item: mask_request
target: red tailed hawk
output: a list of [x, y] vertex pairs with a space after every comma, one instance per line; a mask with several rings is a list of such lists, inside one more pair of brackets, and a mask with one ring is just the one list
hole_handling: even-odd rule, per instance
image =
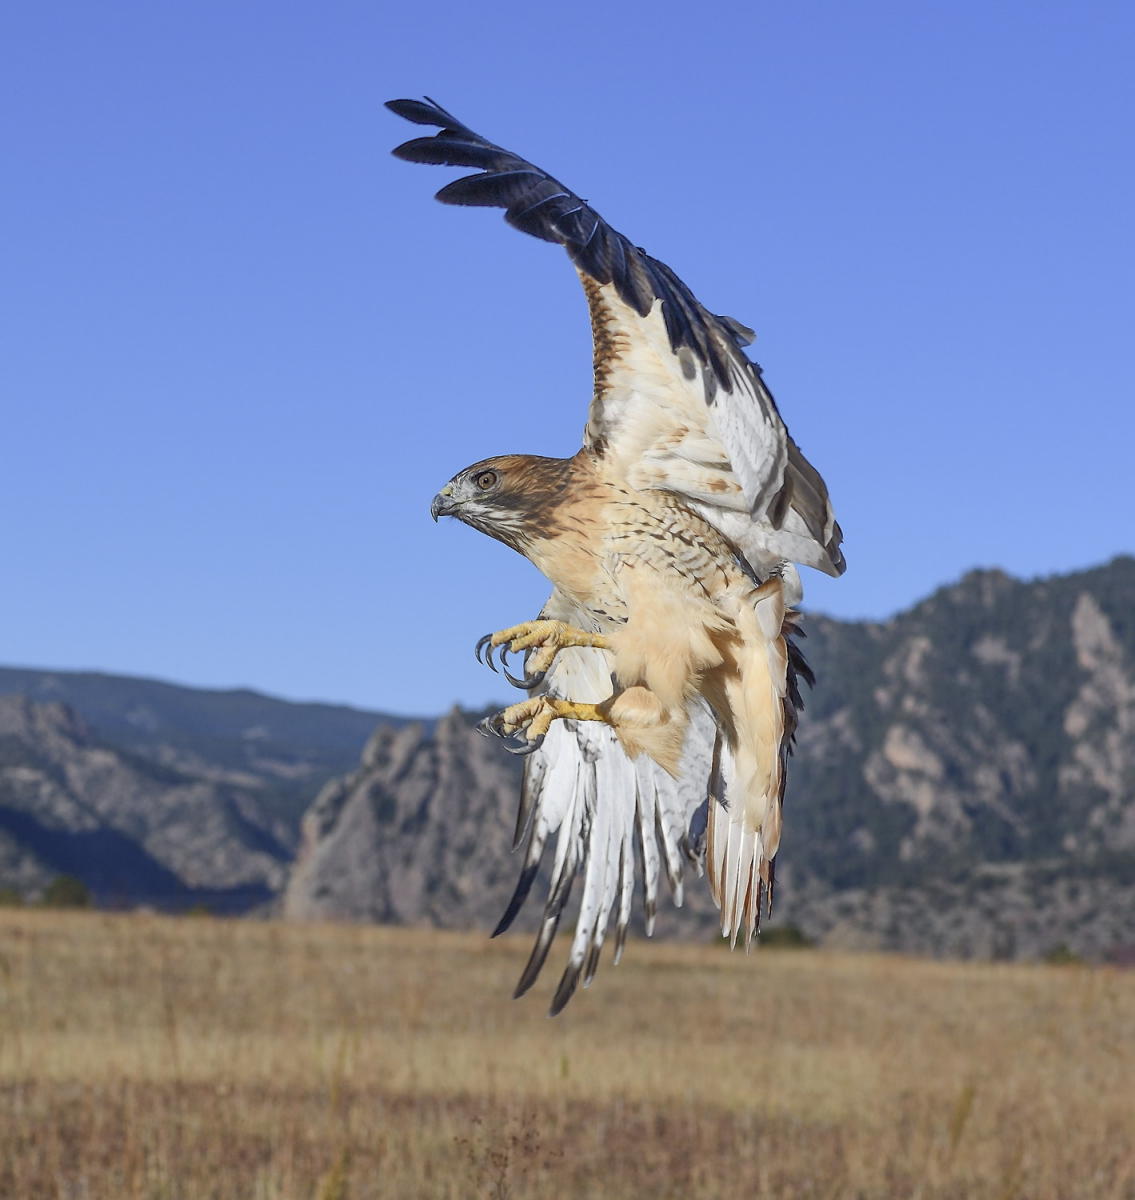
[[[629, 242], [568, 188], [524, 159], [487, 141], [431, 101], [395, 100], [387, 106], [401, 117], [441, 132], [405, 142], [393, 154], [408, 161], [477, 168], [436, 193], [445, 204], [503, 207], [510, 225], [566, 248], [583, 282], [594, 338], [594, 391], [581, 450], [565, 460], [511, 454], [478, 462], [457, 474], [433, 499], [433, 516], [451, 515], [520, 551], [546, 575], [554, 589], [539, 618], [489, 635], [478, 644], [490, 663], [499, 646], [508, 679], [531, 695], [485, 721], [482, 728], [528, 758], [515, 835], [528, 843], [519, 884], [496, 933], [508, 927], [528, 895], [551, 835], [557, 836], [542, 929], [515, 994], [526, 992], [541, 968], [577, 876], [584, 881], [569, 963], [552, 1002], [553, 1015], [567, 1003], [580, 980], [590, 983], [613, 915], [617, 962], [631, 915], [637, 839], [649, 934], [655, 911], [660, 865], [680, 905], [684, 860], [705, 867], [726, 936], [750, 942], [771, 899], [787, 764], [800, 705], [798, 680], [812, 677], [793, 639], [800, 591], [796, 562], [839, 576], [845, 568], [841, 539], [823, 480], [792, 440], [758, 368], [743, 351], [754, 335], [737, 321], [709, 313], [669, 268]], [[507, 673], [507, 651], [527, 652], [523, 679]]]

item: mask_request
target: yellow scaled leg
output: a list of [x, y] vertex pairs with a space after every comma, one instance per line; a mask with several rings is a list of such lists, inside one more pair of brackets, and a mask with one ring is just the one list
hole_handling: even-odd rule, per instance
[[481, 734], [500, 737], [506, 741], [506, 749], [515, 754], [524, 755], [531, 753], [539, 747], [555, 719], [566, 719], [611, 722], [605, 704], [580, 703], [544, 696], [539, 696], [511, 706], [479, 723], [477, 729]]
[[[608, 648], [609, 642], [604, 635], [587, 632], [556, 620], [537, 620], [520, 624], [483, 637], [477, 642], [476, 655], [479, 661], [484, 661], [494, 670], [498, 669], [493, 660], [493, 649], [501, 646], [501, 666], [506, 679], [516, 687], [530, 689], [540, 684], [560, 649], [579, 646]], [[528, 651], [523, 678], [517, 678], [508, 671], [507, 654]], [[484, 650], [485, 659], [480, 658]]]

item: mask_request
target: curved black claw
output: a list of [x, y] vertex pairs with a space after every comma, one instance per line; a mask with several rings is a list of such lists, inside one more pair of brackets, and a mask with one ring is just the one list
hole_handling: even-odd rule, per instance
[[500, 665], [505, 678], [513, 686], [519, 689], [529, 691], [539, 685], [545, 677], [546, 672], [542, 671], [529, 675], [526, 664], [524, 674], [520, 677], [513, 675], [508, 668], [507, 662], [508, 646], [502, 646], [500, 656]]
[[520, 730], [507, 734], [499, 724], [501, 714], [497, 713], [482, 719], [475, 728], [479, 734], [500, 739], [506, 751], [516, 756], [526, 756], [536, 751], [544, 742], [544, 734], [533, 740], [527, 739]]
[[525, 678], [519, 678], [511, 674], [507, 668], [502, 664], [502, 671], [506, 680], [514, 687], [521, 690], [528, 690], [531, 685], [527, 682]]
[[506, 680], [513, 686], [522, 689], [526, 687], [523, 679], [519, 679], [510, 672], [508, 665], [508, 657], [509, 649], [507, 645], [501, 645], [500, 654], [500, 664], [501, 670]]
[[[480, 638], [476, 644], [475, 649], [475, 656], [477, 661], [489, 666], [496, 673], [498, 669], [493, 659], [493, 648], [492, 640], [493, 634], [487, 634]], [[484, 651], [485, 657], [481, 658]]]
[[532, 754], [541, 747], [545, 739], [545, 735], [541, 734], [537, 738], [529, 740], [521, 735], [515, 735], [510, 739], [504, 741], [504, 749], [511, 754], [522, 757]]

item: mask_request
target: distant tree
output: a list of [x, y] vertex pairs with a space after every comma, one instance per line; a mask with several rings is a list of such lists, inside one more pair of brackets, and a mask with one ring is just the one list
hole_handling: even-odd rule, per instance
[[1064, 943], [1059, 943], [1043, 955], [1043, 960], [1047, 965], [1062, 966], [1077, 965], [1083, 962], [1082, 958]]
[[44, 907], [63, 908], [89, 908], [92, 904], [92, 898], [89, 890], [81, 880], [73, 876], [59, 875], [49, 884], [42, 895], [41, 903]]
[[0, 887], [0, 907], [22, 907], [25, 903], [23, 895], [17, 890], [11, 887]]
[[768, 948], [777, 949], [804, 949], [813, 947], [815, 943], [797, 926], [793, 924], [784, 924], [763, 929], [759, 936], [760, 944]]

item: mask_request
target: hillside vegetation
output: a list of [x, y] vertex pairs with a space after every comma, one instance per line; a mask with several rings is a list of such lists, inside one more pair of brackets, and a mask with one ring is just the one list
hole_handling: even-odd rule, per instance
[[351, 765], [377, 722], [399, 725], [404, 718], [340, 705], [288, 701], [246, 689], [201, 689], [152, 679], [92, 672], [0, 667], [0, 696], [21, 696], [41, 704], [63, 704], [80, 715], [90, 737], [107, 748], [131, 756], [136, 765], [149, 762], [192, 776], [221, 780], [257, 790], [273, 815], [293, 823], [325, 780]]
[[[804, 649], [816, 670], [789, 775], [783, 838], [777, 860], [777, 914], [827, 946], [966, 958], [1037, 959], [1064, 947], [1097, 961], [1133, 959], [1135, 946], [1135, 558], [1118, 558], [1104, 567], [1025, 583], [993, 570], [971, 573], [887, 622], [840, 622], [809, 615]], [[519, 767], [499, 746], [475, 735], [471, 719], [453, 711], [431, 729], [378, 727], [356, 771], [328, 783], [303, 820], [296, 860], [284, 892], [283, 909], [289, 915], [492, 928], [512, 891], [520, 863], [508, 853], [519, 787]], [[662, 905], [659, 929], [664, 936], [707, 936], [717, 919], [704, 881], [690, 880], [681, 914]]]
[[[1120, 557], [1101, 567], [1026, 582], [992, 570], [974, 571], [886, 622], [840, 622], [808, 614], [805, 649], [816, 671], [790, 772], [783, 838], [777, 861], [777, 916], [826, 946], [952, 957], [1035, 960], [1062, 949], [1097, 962], [1135, 961], [1135, 558]], [[100, 906], [285, 912], [288, 916], [492, 929], [513, 890], [520, 862], [509, 853], [519, 790], [519, 764], [498, 745], [473, 733], [475, 718], [458, 711], [420, 723], [329, 705], [296, 705], [247, 692], [208, 692], [138, 679], [0, 668], [0, 887], [34, 903], [60, 874], [79, 878]], [[682, 913], [660, 908], [659, 935], [706, 938], [716, 919], [705, 883], [691, 879]], [[519, 925], [539, 919], [535, 904]]]
[[373, 1197], [770, 1197], [1120, 1200], [1135, 1195], [1135, 1046], [1135, 974], [1109, 968], [952, 964], [807, 951], [730, 955], [715, 947], [633, 943], [623, 963], [555, 1022], [545, 1018], [546, 994], [515, 1003], [506, 998], [528, 948], [524, 942], [440, 932], [131, 915], [7, 911], [0, 912], [0, 1188], [2, 1196], [94, 1200], [366, 1200]]

